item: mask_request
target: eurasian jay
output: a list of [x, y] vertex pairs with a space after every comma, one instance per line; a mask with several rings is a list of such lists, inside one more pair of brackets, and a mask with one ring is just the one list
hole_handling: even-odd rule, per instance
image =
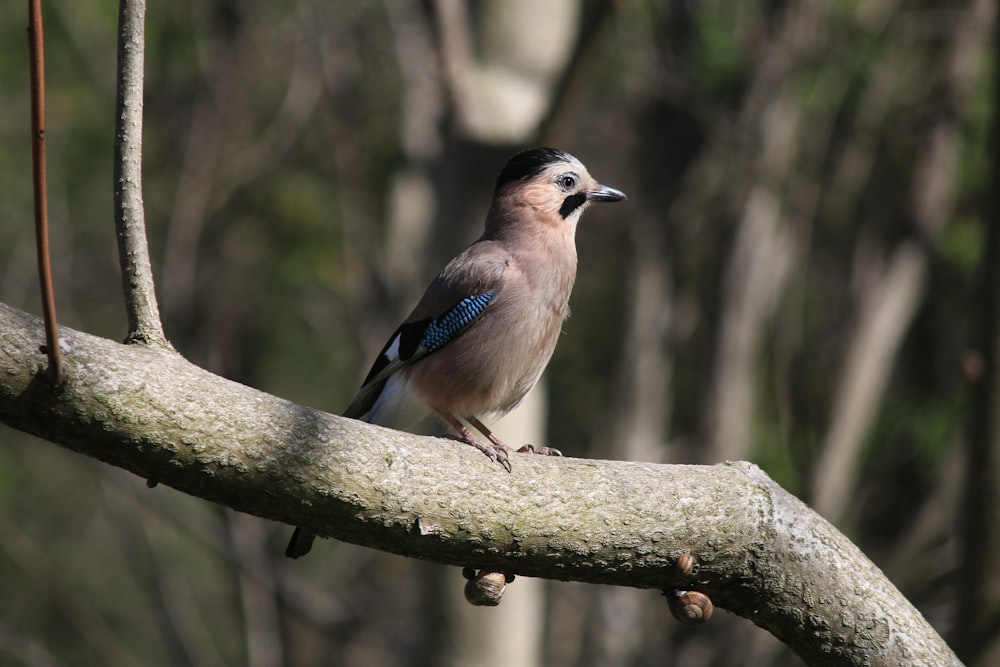
[[[577, 266], [575, 231], [582, 212], [593, 202], [615, 202], [626, 198], [621, 191], [598, 183], [575, 157], [553, 148], [536, 148], [515, 154], [499, 174], [482, 236], [455, 258], [434, 279], [413, 311], [390, 337], [343, 416], [406, 430], [432, 412], [457, 431], [461, 439], [510, 471], [509, 448], [478, 419], [485, 413], [505, 414], [514, 408], [537, 382], [552, 355], [566, 317]], [[294, 559], [309, 552], [315, 535], [306, 528], [297, 527], [285, 554]], [[527, 445], [518, 451], [559, 455], [559, 451]], [[468, 426], [480, 431], [489, 442], [478, 440]]]

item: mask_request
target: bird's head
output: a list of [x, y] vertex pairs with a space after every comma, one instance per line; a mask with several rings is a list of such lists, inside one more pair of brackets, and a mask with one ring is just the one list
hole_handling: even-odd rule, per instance
[[510, 158], [498, 177], [494, 193], [494, 203], [510, 212], [527, 206], [552, 223], [568, 227], [570, 231], [574, 231], [581, 214], [593, 202], [614, 202], [627, 198], [623, 192], [600, 183], [592, 177], [582, 163], [570, 154], [551, 148], [535, 148], [518, 153]]

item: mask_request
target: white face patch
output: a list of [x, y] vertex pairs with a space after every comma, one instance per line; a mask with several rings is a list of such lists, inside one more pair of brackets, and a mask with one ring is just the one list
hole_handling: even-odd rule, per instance
[[585, 202], [585, 203], [576, 208], [565, 220], [566, 223], [575, 234], [577, 227], [582, 215], [583, 211], [589, 206], [590, 202]]

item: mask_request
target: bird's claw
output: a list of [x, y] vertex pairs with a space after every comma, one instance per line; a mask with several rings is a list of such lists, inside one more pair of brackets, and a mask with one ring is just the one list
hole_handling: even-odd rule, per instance
[[548, 447], [537, 447], [530, 444], [526, 444], [517, 450], [520, 453], [535, 454], [549, 456], [557, 456], [561, 457], [562, 455], [561, 451], [557, 449]]
[[498, 463], [507, 470], [508, 473], [512, 472], [511, 464], [509, 459], [508, 448], [502, 444], [488, 443], [484, 443], [474, 438], [466, 439], [464, 438], [460, 440], [474, 447], [483, 453], [494, 463]]
[[490, 459], [498, 463], [506, 469], [508, 473], [512, 473], [512, 467], [510, 462], [508, 453], [506, 448], [498, 447], [494, 447], [494, 454]]

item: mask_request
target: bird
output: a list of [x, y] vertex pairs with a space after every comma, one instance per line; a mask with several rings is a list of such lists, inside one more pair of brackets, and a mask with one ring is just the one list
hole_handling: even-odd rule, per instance
[[[567, 152], [541, 146], [516, 153], [506, 163], [497, 178], [482, 235], [448, 263], [429, 285], [419, 302], [382, 349], [343, 416], [404, 430], [433, 413], [455, 430], [461, 441], [476, 448], [510, 472], [509, 447], [479, 419], [487, 413], [502, 415], [513, 409], [536, 384], [552, 355], [569, 311], [569, 301], [577, 270], [575, 234], [580, 217], [591, 204], [626, 200], [624, 192], [596, 181], [581, 162]], [[308, 553], [316, 536], [310, 529], [297, 527], [285, 553], [295, 559]], [[524, 445], [520, 452], [560, 455], [557, 450]], [[470, 427], [484, 435], [486, 443], [475, 436]]]

